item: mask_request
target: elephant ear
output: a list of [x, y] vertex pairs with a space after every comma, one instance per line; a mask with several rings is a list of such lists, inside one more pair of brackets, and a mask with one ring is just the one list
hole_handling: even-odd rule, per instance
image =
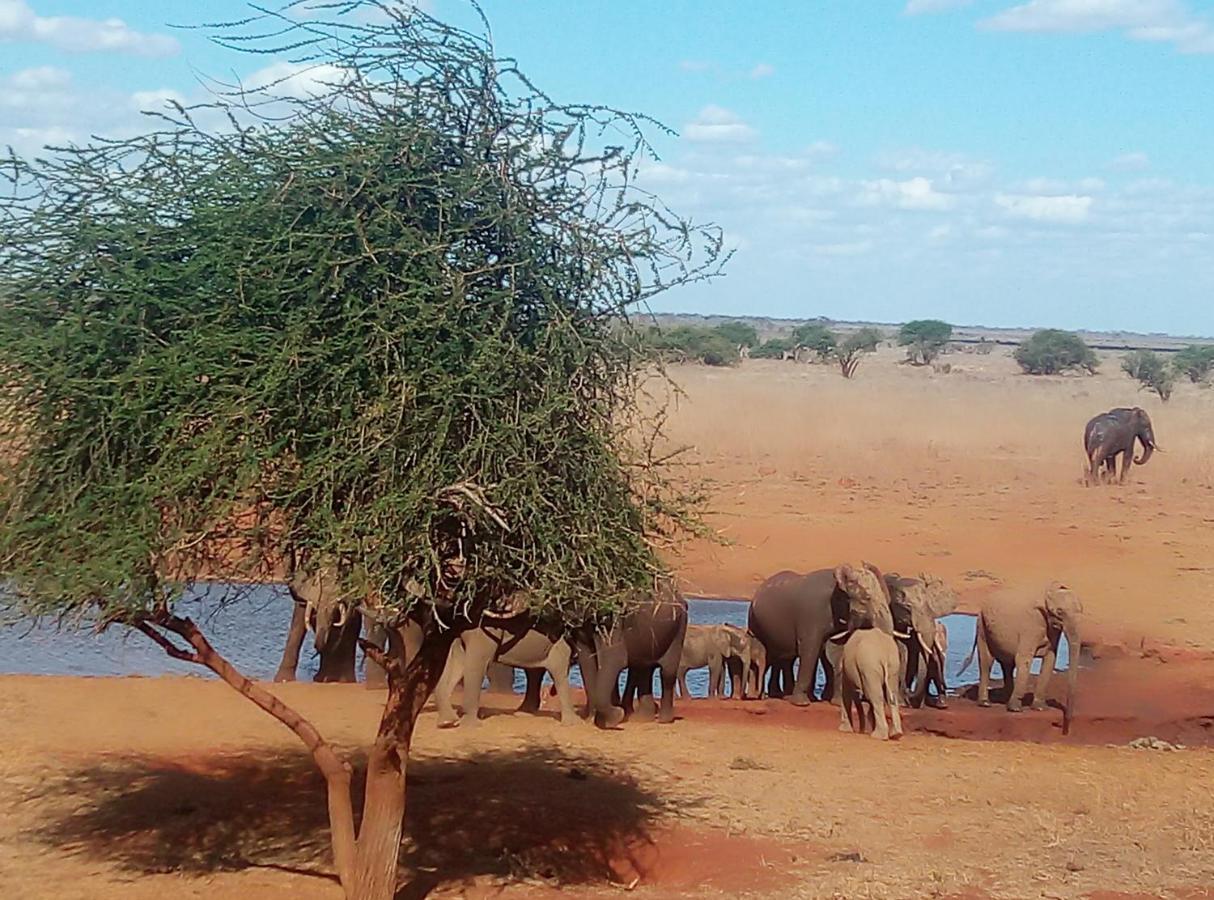
[[836, 580], [849, 597], [849, 608], [852, 620], [861, 623], [858, 627], [872, 626], [888, 632], [894, 630], [888, 587], [876, 567], [866, 564], [859, 568], [845, 565], [836, 570]]
[[922, 579], [924, 601], [934, 619], [953, 613], [957, 608], [959, 600], [957, 595], [944, 580], [924, 575]]

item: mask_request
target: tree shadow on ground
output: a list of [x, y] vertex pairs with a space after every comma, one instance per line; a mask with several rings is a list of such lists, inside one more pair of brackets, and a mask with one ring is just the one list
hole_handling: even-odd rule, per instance
[[[506, 881], [534, 879], [561, 886], [602, 884], [623, 879], [641, 867], [633, 861], [652, 842], [651, 829], [665, 810], [665, 802], [623, 773], [607, 769], [600, 760], [556, 748], [539, 747], [513, 751], [487, 751], [452, 760], [423, 759], [411, 761], [399, 900], [418, 900], [439, 887], [485, 878]], [[179, 872], [196, 875], [260, 867], [334, 880], [323, 779], [306, 753], [177, 758], [126, 758], [79, 771], [46, 786], [39, 799], [46, 803], [49, 823], [31, 835], [41, 843], [83, 856], [106, 859], [137, 873]]]

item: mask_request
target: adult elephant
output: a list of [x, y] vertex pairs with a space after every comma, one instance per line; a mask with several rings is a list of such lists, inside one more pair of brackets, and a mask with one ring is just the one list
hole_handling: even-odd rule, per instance
[[978, 617], [974, 648], [961, 666], [961, 672], [970, 666], [976, 651], [980, 666], [977, 697], [979, 706], [988, 706], [991, 665], [995, 660], [1000, 663], [1007, 692], [1007, 710], [1020, 713], [1023, 699], [1028, 692], [1033, 658], [1042, 658], [1041, 670], [1033, 690], [1033, 709], [1046, 709], [1047, 690], [1053, 673], [1061, 637], [1065, 635], [1068, 643], [1069, 661], [1062, 733], [1068, 733], [1073, 713], [1081, 642], [1082, 603], [1076, 594], [1061, 582], [1055, 582], [1039, 597], [1011, 594], [997, 595], [985, 604]]
[[314, 635], [314, 646], [320, 658], [320, 665], [314, 680], [318, 682], [357, 682], [355, 661], [359, 637], [362, 627], [362, 617], [357, 607], [343, 599], [338, 591], [335, 579], [324, 571], [304, 575], [297, 572], [287, 584], [294, 608], [282, 658], [274, 678], [277, 683], [295, 681], [301, 647], [310, 628]]
[[937, 685], [937, 700], [933, 705], [944, 707], [944, 676], [948, 636], [940, 637], [941, 626], [937, 619], [954, 611], [959, 599], [943, 580], [921, 573], [917, 579], [889, 572], [884, 579], [889, 592], [891, 609], [902, 662], [900, 677], [903, 697], [910, 706], [921, 707], [926, 698], [929, 680]]
[[[658, 722], [669, 723], [674, 721], [673, 700], [680, 658], [688, 623], [688, 609], [686, 601], [670, 579], [662, 579], [652, 597], [642, 602], [620, 618], [606, 631], [589, 627], [581, 628], [575, 636], [576, 653], [587, 693], [588, 710], [599, 727], [608, 728], [616, 726], [632, 711], [634, 690], [639, 695], [638, 708], [642, 714], [653, 715], [653, 673], [657, 668], [661, 670], [662, 693]], [[623, 709], [617, 703], [619, 674], [628, 667], [628, 684], [623, 696]]]
[[[465, 630], [453, 641], [446, 666], [435, 691], [440, 726], [463, 724], [470, 726], [478, 724], [480, 695], [484, 678], [491, 663], [495, 661], [507, 664], [502, 668], [513, 676], [513, 666], [546, 670], [552, 678], [561, 706], [561, 725], [572, 725], [577, 721], [568, 680], [572, 652], [570, 645], [561, 634], [540, 628], [530, 615], [519, 615], [501, 618], [485, 614], [479, 626]], [[454, 688], [462, 679], [464, 687], [462, 720], [457, 718], [450, 701]]]
[[[1091, 486], [1100, 482], [1102, 466], [1109, 481], [1113, 476], [1119, 455], [1121, 460], [1119, 483], [1124, 483], [1131, 463], [1144, 466], [1158, 448], [1149, 416], [1142, 408], [1117, 408], [1094, 417], [1085, 425], [1084, 442], [1086, 460], [1085, 473], [1085, 484]], [[1135, 441], [1142, 445], [1142, 456], [1135, 457]]]
[[814, 700], [813, 689], [818, 663], [821, 657], [826, 675], [826, 688], [822, 697], [830, 698], [833, 684], [833, 668], [823, 657], [824, 644], [829, 636], [847, 628], [850, 598], [837, 582], [834, 569], [821, 569], [804, 574], [786, 570], [769, 577], [755, 592], [749, 608], [748, 631], [758, 639], [766, 650], [767, 663], [770, 670], [769, 695], [778, 698], [788, 692], [789, 672], [794, 661], [799, 663], [796, 679], [787, 698], [793, 705], [804, 706]]

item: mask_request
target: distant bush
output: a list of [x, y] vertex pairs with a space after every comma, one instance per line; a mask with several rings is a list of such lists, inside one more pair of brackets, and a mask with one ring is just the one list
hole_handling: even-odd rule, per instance
[[697, 361], [710, 366], [732, 366], [739, 362], [738, 346], [717, 329], [692, 326], [679, 326], [666, 330], [651, 328], [645, 333], [645, 344], [654, 352], [669, 360], [678, 361]]
[[897, 340], [899, 345], [907, 348], [907, 360], [914, 365], [927, 365], [934, 361], [945, 349], [952, 336], [952, 326], [944, 321], [927, 319], [911, 321], [901, 327]]
[[820, 323], [810, 322], [796, 327], [791, 334], [795, 345], [805, 347], [814, 353], [820, 362], [828, 361], [834, 353], [838, 344], [838, 336], [832, 331]]
[[859, 365], [863, 355], [874, 352], [884, 339], [884, 335], [880, 330], [870, 327], [864, 327], [850, 334], [840, 342], [835, 351], [835, 356], [840, 365], [841, 371], [845, 378], [852, 378]]
[[1139, 382], [1142, 388], [1153, 391], [1165, 402], [1170, 398], [1174, 387], [1174, 376], [1167, 364], [1158, 354], [1149, 350], [1137, 350], [1127, 355], [1122, 362], [1122, 370]]
[[766, 341], [754, 349], [751, 353], [751, 358], [782, 359], [785, 353], [794, 350], [796, 346], [793, 341], [783, 338], [773, 338]]
[[1201, 383], [1207, 380], [1214, 369], [1214, 345], [1191, 345], [1175, 354], [1172, 360], [1173, 368], [1177, 374], [1188, 378], [1192, 383]]
[[760, 345], [758, 334], [754, 327], [744, 322], [736, 321], [718, 324], [713, 330], [725, 337], [734, 347], [741, 345], [750, 348], [754, 348]]
[[1095, 354], [1077, 334], [1055, 329], [1044, 329], [1036, 332], [1020, 345], [1014, 353], [1014, 358], [1025, 373], [1035, 375], [1050, 375], [1080, 368], [1093, 374], [1100, 362]]

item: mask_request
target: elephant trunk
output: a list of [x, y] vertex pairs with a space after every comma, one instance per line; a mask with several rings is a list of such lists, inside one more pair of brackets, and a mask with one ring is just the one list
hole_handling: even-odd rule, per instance
[[1079, 630], [1077, 625], [1073, 624], [1063, 630], [1068, 644], [1068, 661], [1066, 694], [1063, 717], [1062, 734], [1068, 735], [1073, 717], [1081, 644]]
[[1156, 448], [1153, 442], [1140, 436], [1139, 440], [1142, 442], [1143, 450], [1141, 457], [1134, 458], [1133, 462], [1137, 465], [1145, 465], [1147, 461], [1151, 458], [1153, 452]]

